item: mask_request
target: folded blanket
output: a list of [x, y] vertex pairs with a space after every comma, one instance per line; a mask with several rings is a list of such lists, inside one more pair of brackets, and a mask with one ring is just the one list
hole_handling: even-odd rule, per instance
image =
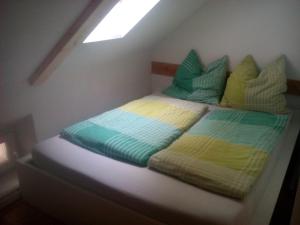
[[275, 146], [287, 123], [288, 119], [288, 115], [275, 115], [266, 113], [242, 111], [238, 110], [214, 110], [198, 122], [188, 131], [167, 148], [153, 155], [149, 161], [149, 167], [176, 177], [182, 180], [200, 187], [232, 197], [241, 199], [246, 195], [262, 171], [269, 154]]
[[199, 119], [207, 111], [207, 106], [202, 104], [153, 95], [142, 98], [131, 102], [123, 106], [107, 112], [100, 115], [74, 125], [65, 129], [61, 132], [61, 136], [69, 141], [92, 151], [98, 153], [120, 160], [142, 166], [146, 166], [151, 155], [166, 147]]

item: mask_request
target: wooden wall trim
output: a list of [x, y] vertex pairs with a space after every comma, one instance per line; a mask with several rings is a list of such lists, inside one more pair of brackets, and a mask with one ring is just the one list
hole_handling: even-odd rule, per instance
[[[153, 61], [151, 66], [151, 70], [152, 74], [154, 74], [172, 77], [175, 76], [176, 71], [179, 66], [180, 65], [176, 64], [160, 62]], [[287, 89], [287, 94], [300, 96], [300, 80], [294, 80], [288, 79], [287, 81], [288, 91]]]
[[169, 76], [173, 77], [174, 76], [179, 65], [177, 64], [166, 63], [158, 62], [152, 62], [152, 74], [157, 74], [162, 75]]
[[300, 97], [300, 80], [294, 80], [288, 79], [287, 82], [288, 89], [287, 93], [293, 95], [299, 95]]
[[64, 34], [56, 44], [47, 55], [28, 80], [31, 85], [36, 85], [41, 83], [48, 79], [48, 78], [62, 62], [65, 58], [77, 44], [80, 44], [99, 22], [107, 13], [119, 0], [91, 0], [90, 2], [75, 21]]

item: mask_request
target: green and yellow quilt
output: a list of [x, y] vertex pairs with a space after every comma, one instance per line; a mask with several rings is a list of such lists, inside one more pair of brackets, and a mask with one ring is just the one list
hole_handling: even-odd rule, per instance
[[187, 182], [206, 189], [232, 197], [241, 199], [247, 194], [262, 171], [270, 153], [275, 147], [288, 121], [288, 115], [277, 115], [266, 113], [236, 110], [216, 109], [203, 118], [177, 140], [167, 148], [153, 155], [149, 161], [149, 166], [154, 169], [176, 177]]
[[120, 107], [97, 116], [76, 124], [65, 129], [61, 132], [61, 136], [71, 142], [97, 153], [141, 166], [146, 166], [149, 159], [153, 154], [166, 147], [197, 121], [207, 110], [207, 106], [202, 104], [189, 102], [155, 95], [142, 98], [131, 102]]

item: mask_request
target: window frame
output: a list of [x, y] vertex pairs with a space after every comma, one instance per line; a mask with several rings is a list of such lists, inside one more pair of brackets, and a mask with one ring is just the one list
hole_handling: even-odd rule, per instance
[[16, 148], [14, 135], [12, 133], [8, 132], [9, 133], [0, 133], [0, 144], [4, 143], [6, 148], [8, 160], [6, 162], [2, 163], [0, 163], [0, 175], [4, 173], [13, 168], [15, 164], [15, 160], [14, 153]]

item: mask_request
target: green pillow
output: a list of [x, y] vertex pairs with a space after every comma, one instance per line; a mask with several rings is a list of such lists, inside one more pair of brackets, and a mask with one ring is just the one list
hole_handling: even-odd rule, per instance
[[172, 84], [166, 89], [162, 91], [162, 93], [168, 96], [180, 99], [187, 100], [187, 99], [191, 94], [191, 92], [189, 92], [184, 89], [177, 86], [174, 83]]
[[173, 84], [188, 91], [192, 91], [193, 89], [192, 84], [193, 86], [193, 78], [194, 78], [198, 76], [202, 73], [202, 67], [199, 61], [198, 54], [194, 51], [196, 50], [191, 50], [185, 59], [179, 67], [176, 72], [175, 79], [174, 77]]
[[224, 91], [226, 80], [226, 74], [228, 66], [228, 58], [229, 57], [225, 56], [209, 64], [206, 71], [201, 74], [200, 76], [193, 79], [193, 90], [194, 90], [191, 94], [187, 99], [188, 100], [196, 101], [201, 102], [212, 104], [218, 104], [220, 101]]
[[206, 71], [202, 71], [200, 75], [194, 77], [191, 81], [191, 91], [183, 88], [176, 83], [178, 82], [173, 82], [173, 84], [162, 92], [165, 94], [172, 97], [193, 101], [206, 103], [213, 104], [218, 104], [220, 99], [223, 94], [223, 92], [226, 80], [226, 74], [228, 62], [228, 58], [229, 57], [225, 56], [215, 61], [209, 65]]
[[266, 66], [258, 75], [258, 72], [254, 60], [251, 56], [247, 56], [231, 75], [228, 80], [224, 96], [220, 105], [250, 110], [274, 113], [287, 113], [286, 104], [286, 100], [284, 94], [287, 89], [287, 80], [285, 72], [285, 58], [281, 55], [277, 60]]

